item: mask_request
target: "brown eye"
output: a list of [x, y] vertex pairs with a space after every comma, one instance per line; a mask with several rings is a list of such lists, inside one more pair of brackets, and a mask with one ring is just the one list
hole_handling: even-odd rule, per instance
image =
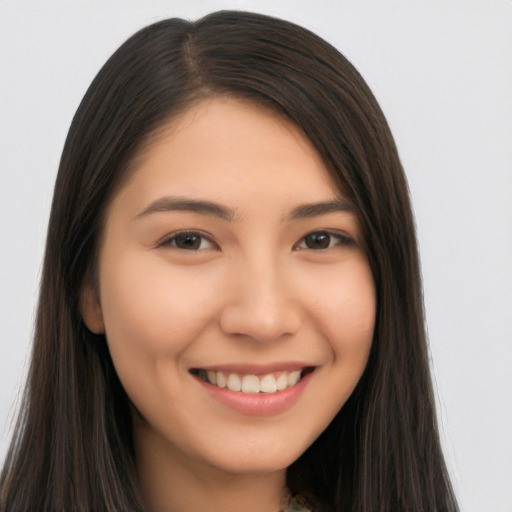
[[174, 239], [176, 247], [181, 248], [179, 249], [197, 250], [200, 248], [202, 240], [202, 236], [192, 233], [185, 233], [176, 235]]
[[157, 247], [173, 247], [181, 250], [196, 251], [219, 248], [216, 244], [203, 234], [196, 232], [179, 232], [159, 243]]
[[309, 233], [303, 238], [299, 242], [294, 248], [296, 250], [302, 250], [306, 249], [313, 250], [325, 250], [330, 249], [336, 246], [343, 246], [348, 247], [356, 245], [353, 239], [341, 233], [322, 230]]
[[326, 232], [315, 232], [311, 233], [304, 238], [304, 241], [307, 248], [312, 249], [326, 249], [330, 247], [331, 241], [331, 235]]

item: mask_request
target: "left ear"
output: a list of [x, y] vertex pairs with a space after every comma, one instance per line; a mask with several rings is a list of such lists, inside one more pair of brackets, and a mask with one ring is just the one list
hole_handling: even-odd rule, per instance
[[97, 292], [91, 284], [89, 278], [86, 278], [80, 292], [79, 306], [83, 321], [89, 330], [95, 334], [104, 334], [105, 330], [100, 301]]

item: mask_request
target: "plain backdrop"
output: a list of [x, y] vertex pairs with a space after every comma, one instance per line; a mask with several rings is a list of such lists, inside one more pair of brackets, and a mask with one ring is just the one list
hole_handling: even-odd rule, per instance
[[0, 462], [5, 456], [18, 397], [26, 369], [44, 240], [53, 186], [60, 155], [70, 121], [91, 80], [109, 55], [134, 31], [161, 18], [177, 16], [192, 19], [221, 8], [253, 10], [295, 21], [318, 33], [342, 51], [365, 77], [380, 103], [391, 126], [409, 181], [418, 228], [422, 259], [426, 309], [443, 444], [463, 512], [512, 512], [512, 503], [512, 123], [512, 2], [508, 0], [371, 0], [311, 1], [232, 0], [56, 1], [0, 0], [0, 416]]

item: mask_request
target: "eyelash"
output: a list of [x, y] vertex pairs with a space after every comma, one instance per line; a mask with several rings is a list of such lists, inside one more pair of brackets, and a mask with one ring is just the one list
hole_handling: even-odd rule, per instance
[[195, 231], [181, 231], [173, 234], [169, 237], [165, 238], [157, 244], [157, 248], [162, 247], [168, 247], [168, 246], [185, 251], [198, 252], [206, 248], [188, 248], [178, 247], [176, 244], [176, 240], [181, 237], [184, 239], [188, 237], [197, 237], [201, 239], [200, 246], [204, 240], [213, 246], [213, 248], [218, 249], [218, 245], [213, 242], [211, 238], [199, 232]]
[[[313, 231], [304, 236], [298, 243], [294, 245], [293, 250], [303, 250], [324, 251], [332, 248], [337, 245], [345, 246], [346, 247], [355, 245], [355, 241], [351, 238], [339, 232], [326, 230], [319, 230], [317, 231]], [[157, 248], [162, 247], [172, 247], [185, 251], [198, 252], [207, 249], [205, 248], [200, 248], [204, 241], [205, 241], [214, 247], [209, 247], [211, 248], [218, 249], [219, 247], [211, 238], [197, 231], [180, 231], [164, 239], [157, 244]], [[312, 237], [313, 235], [329, 237], [328, 246], [315, 249], [311, 247], [298, 247], [303, 244], [307, 244], [308, 237]], [[185, 240], [187, 237], [192, 238], [197, 237], [201, 239], [199, 247], [195, 248], [190, 248], [178, 247], [175, 241], [181, 237]], [[331, 243], [336, 240], [336, 243]]]
[[[338, 245], [347, 247], [355, 244], [354, 240], [346, 235], [339, 232], [326, 230], [317, 230], [309, 233], [301, 239], [299, 243], [294, 246], [294, 250], [314, 250], [321, 251], [330, 249], [335, 246]], [[307, 243], [306, 240], [308, 237], [312, 237], [314, 235], [326, 236], [330, 238], [329, 239], [328, 247], [322, 247], [315, 249], [308, 247], [299, 247], [300, 244]], [[338, 243], [331, 244], [335, 239]]]

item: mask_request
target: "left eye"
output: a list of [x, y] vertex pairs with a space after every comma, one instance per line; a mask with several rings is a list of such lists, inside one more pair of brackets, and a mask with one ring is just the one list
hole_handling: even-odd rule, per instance
[[165, 239], [157, 245], [160, 247], [171, 246], [183, 250], [196, 251], [216, 248], [216, 245], [208, 237], [196, 232], [181, 232], [175, 234], [171, 237]]
[[302, 249], [323, 250], [328, 249], [336, 245], [353, 245], [353, 240], [339, 233], [335, 233], [327, 231], [318, 231], [307, 234], [294, 248], [297, 249]]

